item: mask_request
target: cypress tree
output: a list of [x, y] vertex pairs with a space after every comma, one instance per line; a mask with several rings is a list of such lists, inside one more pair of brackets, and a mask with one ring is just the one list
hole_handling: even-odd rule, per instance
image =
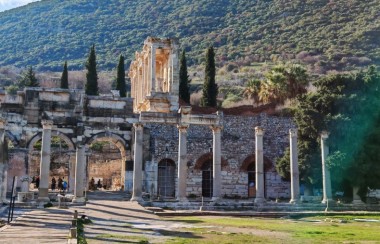
[[213, 47], [209, 47], [206, 53], [205, 79], [203, 86], [202, 106], [216, 107], [217, 103], [217, 99], [218, 89], [217, 85], [215, 82], [215, 54], [214, 49]]
[[67, 60], [64, 64], [64, 68], [62, 73], [61, 80], [60, 88], [67, 89], [69, 88], [68, 81], [68, 75], [67, 64]]
[[189, 82], [190, 82], [187, 70], [187, 66], [186, 59], [185, 51], [183, 49], [180, 59], [180, 72], [179, 77], [180, 81], [179, 88], [179, 96], [184, 102], [189, 103], [190, 103], [190, 97], [189, 86]]
[[126, 97], [126, 83], [125, 74], [124, 59], [123, 55], [120, 55], [119, 62], [117, 68], [117, 74], [116, 85], [116, 89], [119, 90], [120, 97]]
[[26, 87], [38, 87], [39, 85], [39, 83], [35, 75], [35, 71], [34, 73], [33, 69], [31, 65], [26, 72], [25, 72], [23, 76], [19, 82], [19, 85], [21, 88]]
[[87, 81], [85, 87], [85, 93], [88, 95], [97, 95], [99, 94], [98, 89], [98, 77], [96, 69], [96, 61], [95, 46], [94, 44], [91, 48], [90, 53], [88, 59], [86, 63], [86, 67], [87, 71], [86, 77]]

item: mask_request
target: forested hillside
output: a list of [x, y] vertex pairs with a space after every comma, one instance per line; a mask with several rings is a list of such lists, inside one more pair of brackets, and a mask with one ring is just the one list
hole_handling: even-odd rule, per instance
[[227, 62], [234, 62], [240, 65], [249, 65], [254, 62], [272, 61], [296, 59], [307, 64], [317, 72], [324, 72], [329, 69], [347, 70], [373, 63], [380, 64], [380, 0], [271, 0], [260, 1], [246, 0], [175, 0], [171, 1], [157, 0], [109, 0], [105, 1], [91, 0], [43, 0], [23, 7], [0, 13], [0, 66], [13, 65], [20, 67], [32, 65], [41, 70], [61, 70], [65, 59], [69, 62], [70, 69], [82, 69], [91, 44], [96, 44], [99, 68], [106, 69], [115, 68], [119, 53], [126, 55], [126, 61], [133, 59], [134, 52], [141, 49], [142, 44], [147, 36], [177, 37], [186, 50], [190, 65], [202, 62], [206, 47], [213, 44], [216, 48], [217, 65], [223, 65]]

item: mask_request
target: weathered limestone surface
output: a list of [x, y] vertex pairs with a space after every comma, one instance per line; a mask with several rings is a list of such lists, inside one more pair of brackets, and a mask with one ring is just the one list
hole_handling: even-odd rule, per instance
[[133, 108], [134, 112], [137, 113], [144, 111], [160, 112], [164, 113], [175, 112], [178, 110], [179, 74], [179, 45], [177, 41], [173, 39], [164, 39], [148, 37], [141, 52], [136, 52], [136, 56], [130, 67], [129, 76], [131, 79], [131, 95], [135, 98]]
[[326, 159], [329, 154], [329, 147], [327, 143], [327, 140], [329, 136], [329, 132], [322, 132], [321, 137], [321, 144], [322, 164], [322, 170], [323, 192], [323, 196], [322, 203], [324, 204], [333, 203], [332, 194], [331, 184], [330, 171], [327, 165], [326, 164]]
[[142, 193], [142, 175], [143, 153], [143, 125], [140, 123], [136, 123], [135, 125], [134, 123], [135, 133], [134, 154], [134, 161], [133, 182], [133, 189], [131, 201], [141, 201]]
[[83, 145], [78, 145], [76, 153], [75, 175], [75, 182], [74, 197], [73, 202], [83, 202], [85, 201], [84, 196], [84, 189], [85, 191], [84, 181], [86, 173], [85, 171], [86, 169], [86, 157], [85, 153], [86, 147]]
[[262, 128], [260, 127], [255, 127], [255, 134], [256, 138], [255, 149], [255, 153], [256, 159], [255, 157], [256, 163], [256, 192], [255, 203], [261, 203], [265, 202], [264, 189], [264, 169], [263, 140], [264, 132]]
[[297, 130], [295, 129], [291, 129], [289, 130], [290, 138], [290, 158], [291, 188], [291, 196], [290, 203], [298, 203], [299, 201], [300, 196], [299, 185], [299, 172], [298, 159], [297, 138]]
[[43, 121], [42, 122], [43, 129], [42, 138], [41, 154], [40, 175], [40, 180], [39, 191], [38, 200], [41, 201], [45, 201], [49, 202], [50, 201], [48, 195], [49, 183], [49, 179], [51, 152], [51, 132], [53, 124], [53, 121], [47, 120]]

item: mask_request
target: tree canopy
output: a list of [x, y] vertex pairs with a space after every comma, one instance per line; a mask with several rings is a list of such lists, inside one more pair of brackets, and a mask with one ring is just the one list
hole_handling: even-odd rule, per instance
[[[360, 195], [364, 196], [367, 191], [368, 187], [373, 188], [380, 187], [380, 91], [380, 75], [372, 65], [367, 71], [363, 71], [356, 74], [345, 75], [340, 74], [324, 77], [314, 84], [318, 91], [299, 96], [299, 104], [295, 113], [295, 121], [299, 129], [298, 138], [299, 161], [301, 172], [301, 178], [304, 183], [320, 186], [321, 174], [320, 133], [325, 130], [330, 133], [328, 141], [330, 152], [327, 161], [332, 173], [333, 186], [336, 189], [343, 188], [342, 184], [347, 182], [351, 186], [360, 186]], [[288, 176], [288, 170], [285, 166], [287, 160], [280, 159], [277, 163], [277, 170], [284, 177]], [[289, 157], [285, 154], [284, 158]]]
[[216, 107], [217, 105], [217, 101], [218, 87], [215, 80], [215, 55], [214, 48], [212, 47], [207, 48], [206, 56], [205, 75], [203, 87], [202, 106]]
[[119, 60], [119, 62], [117, 68], [117, 74], [116, 85], [116, 89], [119, 90], [120, 97], [126, 97], [126, 83], [125, 74], [124, 59], [123, 55], [120, 55]]
[[37, 79], [34, 71], [31, 65], [23, 74], [20, 80], [18, 85], [20, 88], [27, 87], [38, 87], [39, 85], [39, 83]]
[[87, 81], [85, 87], [85, 91], [87, 95], [97, 95], [99, 94], [98, 89], [98, 77], [97, 73], [96, 62], [95, 45], [93, 45], [90, 50], [90, 53], [88, 59], [86, 63], [86, 67], [87, 71], [86, 76]]
[[67, 62], [67, 60], [64, 64], [63, 70], [61, 78], [60, 88], [67, 89], [69, 88], [68, 79], [68, 75]]
[[190, 102], [190, 96], [189, 85], [190, 81], [187, 69], [186, 54], [184, 50], [183, 50], [181, 54], [180, 61], [180, 67], [179, 78], [180, 82], [179, 87], [179, 98], [183, 100], [185, 102], [189, 104]]

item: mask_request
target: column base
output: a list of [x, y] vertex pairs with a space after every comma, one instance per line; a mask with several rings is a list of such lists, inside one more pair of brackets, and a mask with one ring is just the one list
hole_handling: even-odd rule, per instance
[[180, 202], [188, 202], [188, 199], [185, 197], [177, 197], [176, 200]]
[[335, 200], [331, 199], [323, 199], [321, 202], [322, 204], [333, 205], [335, 204]]
[[133, 197], [129, 200], [132, 202], [139, 202], [143, 201], [142, 197], [132, 196]]
[[86, 202], [86, 201], [85, 197], [74, 197], [72, 201], [72, 203], [82, 203]]
[[254, 203], [259, 203], [257, 204], [265, 203], [266, 202], [265, 198], [255, 198]]
[[220, 200], [220, 197], [213, 197], [212, 196], [211, 201], [214, 201], [215, 202]]
[[50, 198], [48, 197], [38, 197], [37, 202], [40, 203], [46, 203], [50, 202]]
[[301, 202], [300, 199], [292, 199], [288, 202], [291, 204], [297, 204]]
[[362, 200], [356, 199], [357, 200], [353, 200], [352, 203], [352, 204], [357, 205], [361, 205], [365, 204]]

